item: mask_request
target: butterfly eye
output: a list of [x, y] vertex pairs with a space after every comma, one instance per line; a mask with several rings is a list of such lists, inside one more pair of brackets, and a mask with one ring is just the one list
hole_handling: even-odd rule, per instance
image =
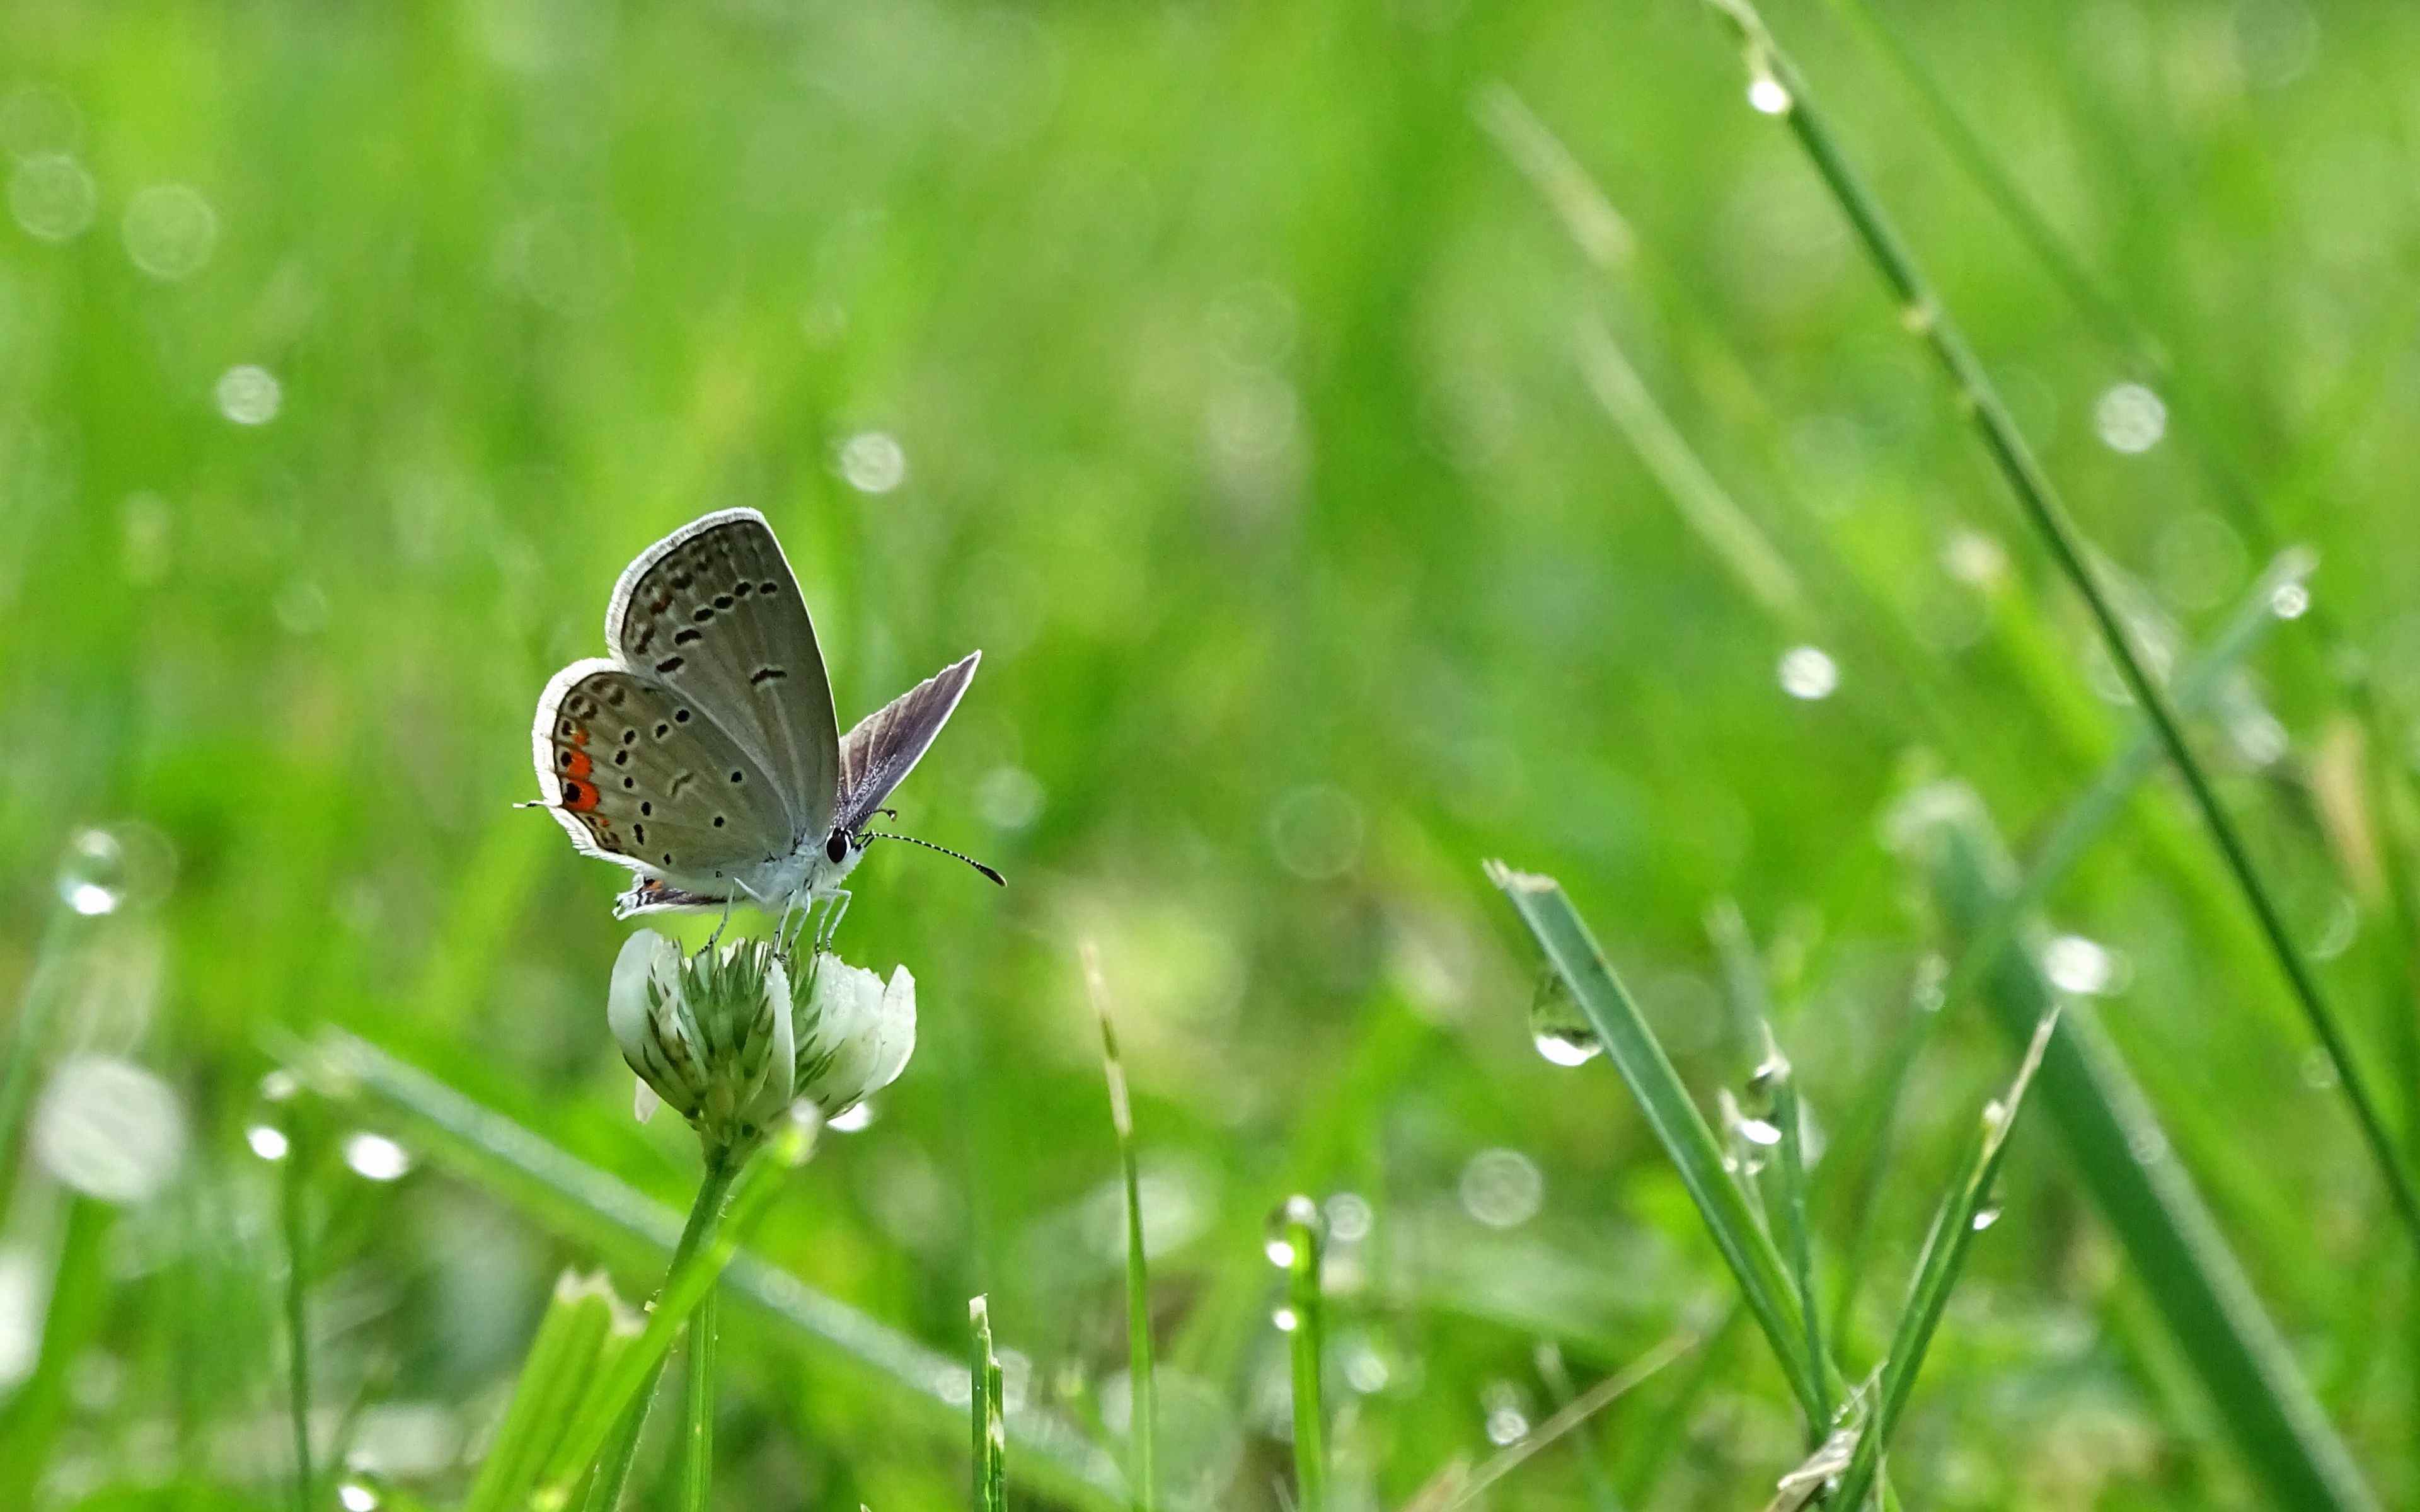
[[845, 861], [848, 848], [848, 838], [843, 830], [835, 829], [828, 839], [826, 853], [829, 860], [835, 865]]

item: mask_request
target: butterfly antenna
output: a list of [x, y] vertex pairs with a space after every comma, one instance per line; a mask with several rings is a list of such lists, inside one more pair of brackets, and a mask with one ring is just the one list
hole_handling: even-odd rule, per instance
[[858, 838], [861, 841], [889, 840], [899, 841], [918, 845], [955, 858], [969, 865], [997, 885], [1005, 887], [1004, 878], [997, 870], [967, 855], [939, 844], [914, 837], [882, 832], [861, 831]]

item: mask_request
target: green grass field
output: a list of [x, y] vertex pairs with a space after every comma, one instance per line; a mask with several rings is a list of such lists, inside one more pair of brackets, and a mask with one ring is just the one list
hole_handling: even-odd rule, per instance
[[[2420, 1215], [2395, 1190], [2420, 1157], [2420, 13], [2371, 0], [1928, 8], [1898, 0], [1772, 0], [1773, 50], [1720, 5], [1127, 7], [13, 2], [0, 16], [0, 1508], [498, 1506], [510, 1454], [581, 1419], [515, 1381], [594, 1381], [604, 1302], [547, 1304], [567, 1268], [651, 1297], [701, 1167], [677, 1117], [640, 1123], [605, 1012], [621, 879], [531, 812], [530, 710], [555, 668], [595, 655], [614, 575], [647, 544], [711, 508], [764, 510], [813, 604], [844, 726], [970, 648], [986, 655], [964, 708], [898, 797], [899, 827], [1000, 867], [1005, 892], [940, 856], [878, 845], [855, 875], [842, 954], [916, 976], [922, 1026], [908, 1071], [793, 1171], [761, 1157], [741, 1179], [708, 1400], [675, 1344], [622, 1505], [909, 1510], [987, 1505], [968, 1299], [987, 1297], [1012, 1507], [1125, 1508], [1144, 1358], [1157, 1508], [1761, 1508], [1842, 1416], [1889, 1506], [2395, 1507], [2420, 1496]], [[1125, 1183], [1082, 951], [1091, 946], [1130, 1085], [1146, 1283], [1132, 1295]], [[1932, 292], [1894, 290], [1857, 221], [1893, 224]], [[2110, 646], [2111, 625], [2173, 711], [2180, 769]], [[1952, 380], [1931, 347], [1963, 332], [1989, 387]], [[2027, 1037], [2055, 999], [2066, 1015], [2022, 1084]]]

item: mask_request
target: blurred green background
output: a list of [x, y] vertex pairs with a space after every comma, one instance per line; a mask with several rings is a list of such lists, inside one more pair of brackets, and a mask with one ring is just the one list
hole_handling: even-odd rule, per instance
[[[921, 1051], [865, 1129], [833, 1134], [783, 1198], [755, 1251], [813, 1286], [955, 1357], [967, 1297], [986, 1290], [1013, 1388], [1115, 1441], [1126, 1354], [1115, 1154], [1078, 943], [1097, 941], [1136, 1088], [1176, 1505], [1270, 1507], [1289, 1472], [1265, 1214], [1298, 1189], [1327, 1201], [1337, 1484], [1344, 1506], [1399, 1506], [1676, 1331], [1716, 1321], [1732, 1296], [1675, 1176], [1602, 1061], [1563, 1071], [1534, 1053], [1534, 955], [1479, 869], [1496, 854], [1564, 880], [1711, 1113], [1757, 1059], [1705, 926], [1734, 900], [1820, 1131], [1841, 1127], [1886, 1066], [1926, 961], [1944, 949], [1919, 876], [1885, 841], [1889, 807], [1921, 778], [1973, 784], [2020, 850], [2087, 786], [2133, 722], [2077, 608], [1785, 131], [1744, 100], [1741, 58], [1690, 5], [840, 6], [497, 0], [429, 7], [41, 1], [0, 8], [0, 981], [60, 995], [55, 1036], [32, 1048], [133, 1063], [150, 1081], [69, 1121], [132, 1200], [77, 1168], [75, 1140], [41, 1134], [0, 1227], [0, 1505], [266, 1504], [285, 1475], [277, 1169], [247, 1149], [260, 1078], [323, 1024], [358, 1032], [674, 1208], [695, 1180], [692, 1141], [629, 1118], [630, 1080], [603, 1031], [620, 873], [578, 858], [529, 797], [529, 710], [547, 675], [599, 649], [616, 572], [666, 531], [710, 507], [753, 505], [779, 530], [815, 610], [845, 724], [972, 646], [986, 653], [899, 826], [974, 852], [1009, 876], [1003, 894], [951, 862], [878, 847], [857, 875], [841, 949], [921, 987]], [[2225, 619], [2281, 542], [2308, 543], [2318, 612], [2278, 625], [2195, 730], [2398, 1116], [2410, 1105], [2408, 964], [2381, 884], [2373, 793], [2400, 793], [2420, 749], [2418, 13], [2393, 4], [2135, 3], [1954, 8], [1880, 0], [1880, 49], [1841, 10], [1786, 0], [1773, 13], [2125, 587], [2140, 635], [2181, 659]], [[2192, 812], [2164, 779], [2054, 895], [2055, 976], [2086, 992], [2375, 1489], [2418, 1493], [2410, 1253], [2307, 1037]], [[2040, 1128], [2027, 1126], [1901, 1431], [1894, 1459], [1911, 1505], [2263, 1504], [2145, 1295]], [[424, 1149], [388, 1113], [339, 1100], [313, 1103], [310, 1325], [323, 1433], [441, 1501], [493, 1417], [553, 1274], [611, 1259], [627, 1296], [656, 1266]], [[720, 1504], [962, 1504], [964, 1430], [882, 1388], [846, 1353], [725, 1313]], [[1491, 1505], [1758, 1506], [1803, 1451], [1779, 1377], [1748, 1330], [1676, 1365], [1490, 1492]], [[1844, 1178], [1818, 1198], [1821, 1260], [1869, 1244], [1844, 1355], [1869, 1368], [1972, 1114], [2011, 1063], [1974, 1004], [1952, 1005], [1916, 1065], [1893, 1152], [1862, 1201]], [[1683, 513], [1592, 391], [1618, 349], [1793, 586], [1778, 613]], [[2106, 298], [2081, 301], [1962, 165], [1888, 56], [1918, 59]], [[1596, 186], [1577, 241], [1498, 138], [1543, 124]], [[123, 871], [120, 906], [85, 918], [55, 880]], [[411, 1161], [340, 1159], [351, 1132], [391, 1134]], [[2387, 713], [2353, 719], [2342, 673], [2358, 663]]]

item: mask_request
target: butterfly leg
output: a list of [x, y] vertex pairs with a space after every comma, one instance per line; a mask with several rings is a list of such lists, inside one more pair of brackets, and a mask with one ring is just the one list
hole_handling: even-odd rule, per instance
[[709, 949], [718, 945], [730, 921], [733, 903], [731, 899], [727, 898], [723, 901], [722, 911], [715, 928], [709, 936], [706, 946]]
[[847, 890], [835, 888], [824, 895], [827, 904], [826, 912], [816, 936], [816, 949], [819, 952], [830, 950], [841, 920], [846, 911], [852, 896]]

